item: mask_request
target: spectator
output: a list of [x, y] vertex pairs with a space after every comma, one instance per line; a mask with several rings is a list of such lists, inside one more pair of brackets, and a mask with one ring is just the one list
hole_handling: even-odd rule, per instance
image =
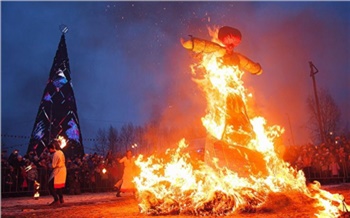
[[333, 183], [334, 182], [338, 183], [339, 180], [338, 180], [340, 168], [338, 163], [335, 159], [334, 156], [332, 159], [331, 157], [331, 162], [329, 166], [329, 170], [331, 171], [331, 175], [333, 179]]
[[131, 192], [135, 193], [135, 188], [133, 183], [133, 179], [135, 175], [135, 171], [136, 167], [135, 164], [135, 160], [132, 154], [132, 152], [133, 151], [129, 150], [125, 153], [127, 154], [120, 160], [119, 159], [119, 163], [124, 163], [124, 171], [123, 176], [121, 182], [119, 180], [115, 186], [116, 190], [117, 188], [117, 192], [116, 196], [119, 197], [120, 197], [120, 192]]
[[77, 195], [81, 194], [81, 188], [80, 183], [81, 185], [82, 179], [80, 173], [81, 172], [77, 169], [75, 169], [74, 169], [72, 174], [71, 172], [73, 171], [70, 171], [68, 178], [68, 184], [69, 182], [68, 188], [69, 186], [69, 194], [73, 195]]
[[107, 165], [111, 165], [113, 160], [113, 157], [112, 152], [110, 149], [107, 153], [105, 160], [105, 162]]
[[47, 190], [48, 178], [48, 167], [46, 159], [43, 159], [39, 160], [37, 169], [38, 171], [38, 176], [40, 185], [40, 189], [43, 190]]
[[312, 170], [311, 166], [312, 162], [311, 154], [308, 152], [306, 148], [304, 148], [302, 156], [302, 164], [303, 168], [302, 169], [307, 180], [308, 181], [310, 181]]
[[345, 151], [344, 152], [344, 147], [340, 147], [338, 150], [337, 154], [338, 154], [339, 161], [340, 171], [341, 176], [343, 177], [347, 174], [346, 163], [346, 159], [347, 155]]
[[17, 158], [19, 154], [17, 153], [19, 152], [16, 148], [10, 155], [8, 159], [8, 161], [10, 165], [15, 167], [16, 168], [15, 166], [17, 162]]
[[15, 192], [17, 189], [16, 184], [17, 186], [17, 175], [15, 171], [13, 166], [9, 166], [8, 171], [4, 174], [6, 174], [5, 179], [5, 192]]
[[29, 192], [33, 192], [32, 194], [34, 194], [34, 186], [34, 182], [38, 180], [38, 175], [37, 166], [29, 160], [27, 161], [27, 165], [25, 169], [25, 170], [27, 173], [27, 178], [28, 190]]

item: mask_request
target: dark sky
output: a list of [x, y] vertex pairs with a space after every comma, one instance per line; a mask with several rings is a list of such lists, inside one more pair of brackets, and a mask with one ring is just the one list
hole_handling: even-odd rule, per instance
[[[180, 45], [180, 37], [186, 38], [190, 35], [210, 40], [208, 28], [218, 27], [226, 25], [240, 29], [243, 36], [241, 44], [235, 50], [262, 65], [264, 72], [261, 76], [256, 76], [245, 73], [244, 78], [246, 87], [253, 93], [258, 114], [266, 118], [269, 125], [279, 124], [286, 129], [284, 138], [287, 144], [291, 141], [291, 130], [293, 131], [295, 142], [299, 144], [310, 142], [306, 126], [307, 121], [306, 98], [313, 94], [312, 83], [308, 62], [312, 61], [320, 71], [316, 76], [318, 87], [328, 89], [342, 112], [342, 126], [350, 122], [350, 2], [7, 2], [1, 1], [1, 133], [19, 136], [30, 136], [41, 99], [60, 38], [59, 24], [64, 24], [70, 27], [66, 37], [73, 87], [76, 99], [83, 139], [95, 138], [98, 128], [107, 128], [111, 125], [118, 127], [129, 122], [141, 125], [152, 119], [161, 119], [172, 125], [187, 125], [193, 121], [203, 109], [203, 96], [191, 79], [189, 65], [194, 61], [186, 50]], [[2, 137], [2, 144], [11, 149], [16, 146], [24, 153], [30, 138], [16, 138]], [[85, 148], [92, 147], [92, 142], [84, 141]]]

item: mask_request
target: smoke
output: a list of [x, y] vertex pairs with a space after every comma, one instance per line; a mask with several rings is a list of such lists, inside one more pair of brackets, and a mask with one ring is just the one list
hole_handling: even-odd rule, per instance
[[[286, 141], [291, 141], [293, 131], [296, 144], [308, 142], [307, 131], [304, 126], [307, 120], [306, 97], [313, 94], [308, 61], [312, 61], [320, 72], [316, 75], [317, 85], [329, 89], [342, 111], [343, 121], [350, 121], [349, 103], [349, 55], [350, 40], [348, 27], [349, 13], [349, 3], [345, 2], [96, 2], [39, 2], [35, 3], [17, 2], [4, 2], [2, 6], [3, 29], [2, 34], [3, 57], [2, 62], [2, 96], [3, 100], [2, 113], [2, 128], [15, 131], [22, 127], [12, 124], [19, 117], [19, 123], [26, 119], [20, 114], [32, 114], [33, 122], [53, 59], [59, 39], [58, 26], [63, 23], [69, 28], [66, 38], [72, 76], [72, 80], [83, 136], [93, 138], [98, 129], [130, 122], [139, 125], [155, 120], [163, 126], [172, 126], [172, 129], [181, 129], [179, 135], [195, 126], [201, 125], [200, 118], [204, 113], [205, 99], [191, 80], [189, 67], [193, 60], [181, 46], [179, 39], [191, 35], [209, 40], [208, 27], [228, 25], [239, 29], [243, 35], [242, 41], [236, 50], [256, 62], [260, 63], [264, 71], [261, 76], [244, 75], [245, 84], [254, 94], [256, 112], [267, 118], [269, 124], [279, 124], [286, 128]], [[32, 124], [20, 130], [30, 136]], [[28, 89], [32, 90], [30, 96], [23, 94]], [[19, 106], [18, 101], [24, 104]]]
[[[260, 76], [246, 76], [248, 86], [255, 91], [256, 105], [271, 124], [277, 124], [282, 126], [286, 129], [285, 136], [285, 144], [292, 144], [293, 139], [298, 144], [309, 142], [307, 124], [309, 113], [306, 108], [306, 100], [309, 95], [313, 96], [313, 89], [308, 62], [313, 61], [320, 71], [316, 76], [318, 88], [339, 86], [332, 94], [340, 106], [346, 101], [342, 92], [350, 93], [345, 83], [349, 84], [349, 76], [344, 76], [344, 66], [349, 65], [346, 61], [349, 57], [349, 52], [346, 48], [349, 43], [349, 39], [345, 39], [344, 28], [345, 23], [341, 16], [334, 13], [336, 9], [334, 4], [310, 4], [302, 3], [297, 5], [288, 3], [281, 3], [271, 7], [261, 8], [253, 13], [258, 17], [260, 15], [265, 17], [260, 21], [256, 20], [255, 31], [243, 32], [243, 37], [248, 34], [249, 39], [254, 43], [255, 47], [250, 46], [242, 48], [247, 56], [260, 63], [265, 72]], [[349, 116], [345, 115], [342, 119], [349, 120]], [[291, 6], [289, 10], [280, 6]], [[331, 10], [324, 10], [329, 6]], [[336, 42], [339, 38], [341, 42]]]
[[[342, 62], [346, 64], [346, 57], [350, 56], [333, 37], [329, 37], [331, 33], [341, 36], [344, 42], [349, 42], [346, 35], [342, 33], [344, 24], [341, 18], [334, 15], [335, 9], [325, 10], [329, 5], [325, 4], [305, 3], [294, 4], [290, 3], [255, 3], [251, 4], [239, 3], [219, 3], [215, 4], [183, 3], [169, 3], [162, 5], [147, 3], [135, 3], [133, 13], [128, 15], [122, 14], [113, 14], [113, 19], [122, 16], [128, 21], [117, 25], [120, 42], [131, 42], [119, 44], [122, 51], [127, 51], [125, 65], [129, 66], [126, 78], [131, 89], [126, 87], [125, 91], [131, 92], [134, 99], [140, 100], [137, 104], [141, 113], [152, 114], [148, 119], [156, 120], [163, 127], [172, 128], [174, 135], [181, 137], [192, 128], [201, 126], [200, 117], [204, 114], [205, 100], [199, 90], [191, 79], [189, 66], [193, 60], [189, 58], [188, 53], [181, 48], [179, 39], [188, 35], [209, 39], [208, 27], [224, 25], [231, 25], [240, 29], [243, 35], [243, 40], [236, 50], [262, 65], [264, 72], [261, 76], [245, 75], [246, 85], [254, 94], [254, 114], [266, 117], [269, 125], [280, 125], [286, 129], [284, 136], [286, 145], [294, 143], [300, 144], [309, 141], [306, 125], [308, 118], [308, 112], [306, 108], [306, 98], [313, 94], [308, 62], [312, 61], [323, 71], [318, 74], [320, 86], [333, 85], [324, 81], [335, 81], [326, 71], [332, 69], [332, 63]], [[194, 8], [203, 8], [211, 6], [212, 10], [195, 10]], [[145, 26], [153, 26], [152, 31], [144, 31]], [[122, 9], [130, 9], [130, 4], [125, 4]], [[320, 10], [330, 14], [320, 15]], [[337, 52], [346, 52], [342, 56]], [[150, 8], [154, 10], [145, 14]], [[151, 55], [143, 55], [146, 51]], [[326, 16], [332, 19], [322, 19]]]

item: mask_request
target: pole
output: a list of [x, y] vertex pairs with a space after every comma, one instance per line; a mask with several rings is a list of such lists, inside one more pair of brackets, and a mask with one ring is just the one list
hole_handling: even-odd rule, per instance
[[321, 139], [322, 142], [325, 142], [325, 138], [323, 129], [322, 124], [321, 114], [320, 109], [319, 102], [318, 98], [316, 85], [315, 74], [319, 72], [317, 68], [315, 66], [310, 60], [309, 62], [310, 70], [310, 76], [312, 77], [314, 93], [315, 97], [316, 106], [317, 112], [317, 116], [319, 127]]

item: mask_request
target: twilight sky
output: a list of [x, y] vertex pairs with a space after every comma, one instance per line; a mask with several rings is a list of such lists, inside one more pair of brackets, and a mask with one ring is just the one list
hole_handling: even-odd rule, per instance
[[[295, 143], [300, 144], [310, 142], [306, 126], [308, 116], [306, 108], [306, 98], [313, 94], [312, 83], [308, 62], [312, 61], [319, 70], [316, 79], [318, 87], [328, 89], [342, 112], [342, 127], [350, 124], [350, 2], [111, 2], [7, 2], [1, 1], [1, 134], [20, 136], [22, 137], [2, 137], [2, 147], [12, 150], [15, 145], [22, 154], [26, 151], [40, 102], [60, 38], [59, 24], [66, 24], [69, 29], [66, 38], [73, 86], [83, 139], [93, 139], [99, 128], [107, 128], [111, 125], [118, 127], [129, 122], [139, 126], [151, 120], [160, 119], [167, 125], [185, 126], [197, 122], [204, 109], [202, 94], [191, 79], [189, 65], [194, 61], [188, 51], [182, 48], [180, 41], [181, 37], [188, 39], [188, 34], [209, 40], [208, 27], [232, 26], [241, 30], [243, 42], [234, 50], [261, 64], [264, 71], [262, 75], [256, 76], [245, 73], [244, 78], [246, 87], [254, 94], [256, 113], [268, 119], [268, 125], [276, 124], [285, 128], [284, 140], [287, 145], [291, 143], [291, 132], [293, 132]], [[87, 140], [83, 143], [88, 153], [93, 144]]]

